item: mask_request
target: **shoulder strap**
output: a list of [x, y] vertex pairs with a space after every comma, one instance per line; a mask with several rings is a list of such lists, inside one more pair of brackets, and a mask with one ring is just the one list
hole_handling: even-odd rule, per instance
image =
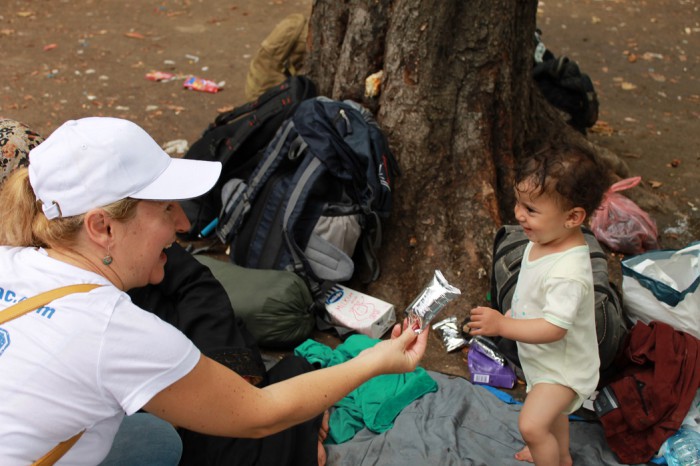
[[[92, 284], [79, 284], [66, 286], [51, 290], [26, 299], [0, 312], [0, 324], [4, 323], [21, 316], [29, 312], [68, 294], [80, 292], [87, 292], [102, 285]], [[79, 439], [85, 431], [81, 431], [69, 439], [59, 443], [46, 454], [33, 463], [32, 466], [48, 466], [52, 465], [62, 457]]]
[[52, 301], [69, 294], [79, 292], [87, 292], [102, 285], [90, 284], [80, 284], [78, 285], [71, 285], [51, 290], [21, 301], [7, 308], [0, 313], [0, 324], [7, 322], [21, 316], [26, 313], [38, 308]]
[[77, 442], [84, 432], [83, 430], [69, 439], [59, 443], [42, 457], [35, 461], [31, 466], [51, 466], [56, 462]]

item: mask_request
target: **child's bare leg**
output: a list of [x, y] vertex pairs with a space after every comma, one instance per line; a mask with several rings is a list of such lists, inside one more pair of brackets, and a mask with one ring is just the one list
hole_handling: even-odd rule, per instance
[[573, 463], [570, 452], [570, 441], [569, 420], [567, 415], [560, 413], [557, 417], [552, 427], [552, 433], [557, 440], [559, 446], [560, 462], [559, 461], [560, 466], [571, 466]]
[[[559, 385], [542, 383], [534, 386], [527, 396], [519, 417], [519, 428], [527, 447], [515, 455], [517, 460], [532, 461], [539, 466], [559, 466], [561, 450], [557, 436], [553, 433], [556, 422], [559, 434], [562, 428], [561, 422], [558, 418], [575, 397], [575, 393], [571, 389]], [[568, 423], [565, 432], [568, 436]], [[568, 453], [568, 440], [565, 445]]]

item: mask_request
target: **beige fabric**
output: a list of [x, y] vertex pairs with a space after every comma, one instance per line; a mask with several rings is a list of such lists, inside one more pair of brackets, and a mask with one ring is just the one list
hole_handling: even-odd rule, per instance
[[253, 100], [270, 88], [284, 81], [288, 75], [295, 75], [303, 62], [306, 51], [306, 38], [308, 31], [308, 20], [303, 14], [291, 14], [277, 24], [273, 30], [263, 41], [260, 48], [252, 60], [250, 66], [246, 81], [245, 95], [248, 100]]

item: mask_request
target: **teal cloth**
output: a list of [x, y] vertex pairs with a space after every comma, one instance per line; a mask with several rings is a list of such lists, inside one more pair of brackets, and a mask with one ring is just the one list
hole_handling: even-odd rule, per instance
[[[419, 367], [411, 373], [382, 375], [373, 378], [363, 384], [337, 403], [331, 413], [329, 421], [330, 431], [326, 443], [341, 444], [353, 438], [356, 433], [365, 427], [376, 433], [381, 433], [391, 429], [397, 416], [407, 405], [428, 393], [437, 391], [437, 384], [423, 368]], [[327, 367], [333, 366], [351, 359], [365, 349], [373, 346], [381, 340], [357, 334], [351, 336], [334, 350], [325, 345], [312, 340], [307, 340], [295, 349], [295, 354], [305, 358], [312, 364]]]

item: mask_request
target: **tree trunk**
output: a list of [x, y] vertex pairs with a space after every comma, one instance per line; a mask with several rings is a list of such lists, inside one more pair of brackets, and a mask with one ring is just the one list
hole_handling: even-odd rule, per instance
[[[512, 168], [516, 159], [547, 132], [569, 131], [561, 118], [534, 88], [531, 76], [537, 1], [487, 0], [345, 0], [315, 0], [311, 16], [305, 72], [317, 82], [321, 94], [337, 99], [354, 99], [374, 110], [403, 172], [394, 186], [395, 206], [391, 221], [385, 230], [384, 247], [381, 254], [382, 276], [367, 291], [395, 303], [400, 312], [425, 286], [438, 268], [450, 282], [462, 290], [462, 297], [446, 310], [446, 315], [466, 316], [471, 306], [484, 303], [489, 282], [493, 236], [499, 225], [513, 221]], [[382, 69], [385, 73], [378, 98], [364, 97], [365, 77]]]

